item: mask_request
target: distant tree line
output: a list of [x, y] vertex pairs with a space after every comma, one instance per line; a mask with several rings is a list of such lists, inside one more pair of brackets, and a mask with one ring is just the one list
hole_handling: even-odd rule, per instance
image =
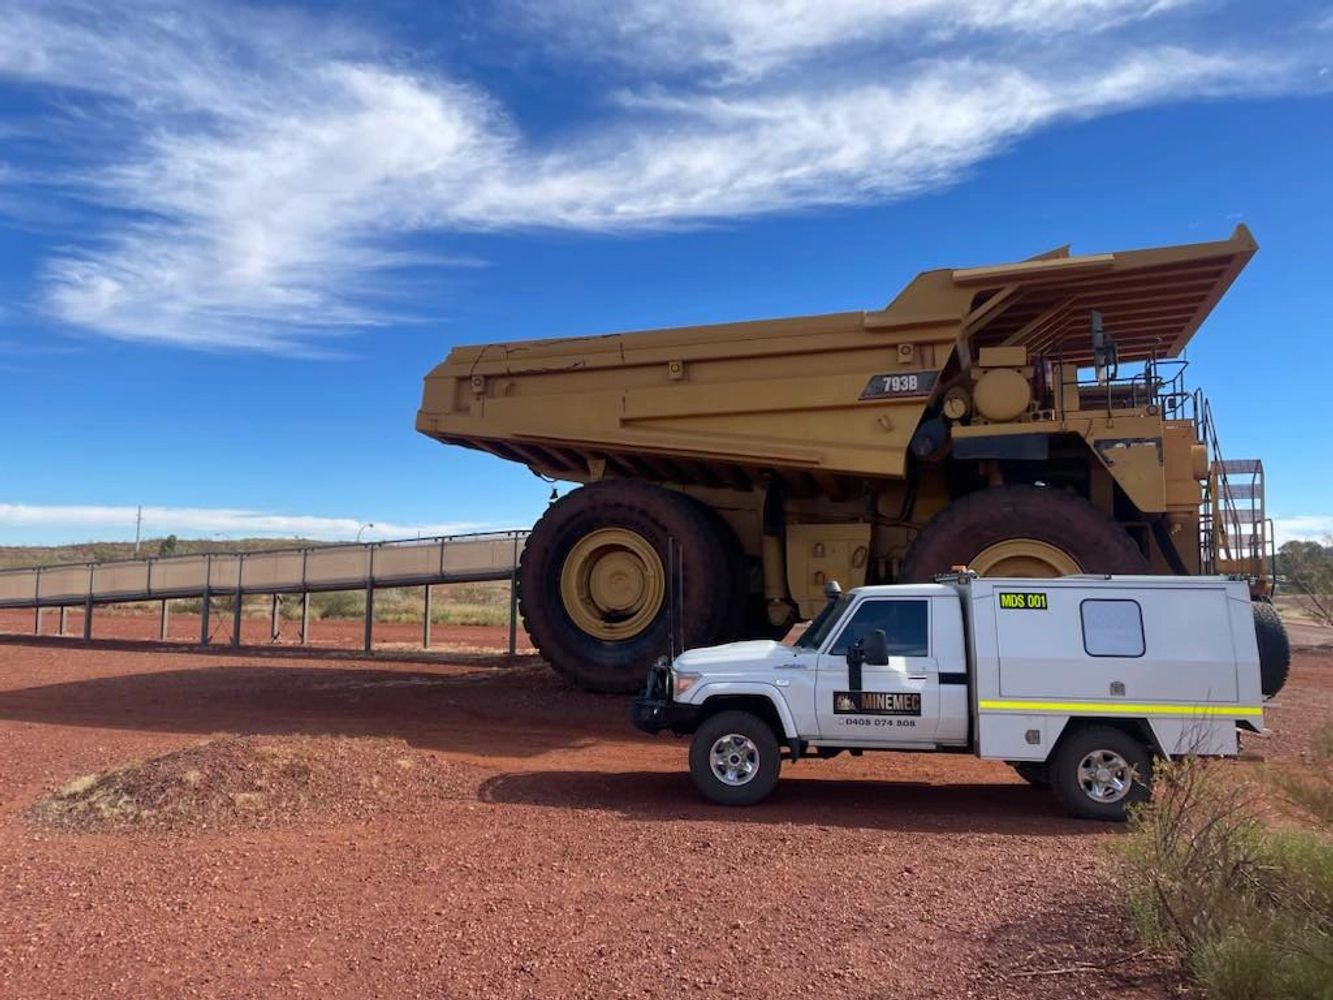
[[1291, 541], [1283, 545], [1278, 553], [1277, 570], [1280, 591], [1290, 595], [1315, 619], [1326, 624], [1333, 624], [1333, 545], [1327, 539], [1324, 543], [1309, 541]]

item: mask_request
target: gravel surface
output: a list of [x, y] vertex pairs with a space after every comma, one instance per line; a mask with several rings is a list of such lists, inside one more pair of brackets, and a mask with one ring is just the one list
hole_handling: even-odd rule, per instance
[[[636, 735], [625, 722], [626, 700], [576, 692], [529, 658], [496, 670], [494, 653], [457, 654], [453, 663], [209, 654], [5, 641], [0, 659], [0, 997], [758, 997], [1170, 997], [1181, 988], [1138, 951], [1108, 878], [1106, 851], [1117, 830], [1068, 818], [1001, 764], [948, 755], [874, 755], [795, 765], [770, 801], [749, 810], [726, 810], [699, 801], [684, 774], [685, 742]], [[180, 776], [206, 739], [233, 763], [246, 747], [281, 745], [323, 776], [313, 806], [282, 813], [270, 822], [53, 829], [28, 815], [35, 804], [81, 776], [146, 761], [151, 774]], [[1298, 755], [1333, 702], [1333, 656], [1302, 653], [1260, 752]], [[400, 757], [416, 761], [398, 795], [366, 795], [364, 776]], [[480, 629], [474, 649], [496, 639]]]

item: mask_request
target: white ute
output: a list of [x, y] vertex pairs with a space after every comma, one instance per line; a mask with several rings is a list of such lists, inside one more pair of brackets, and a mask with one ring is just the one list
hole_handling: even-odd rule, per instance
[[1285, 632], [1269, 605], [1252, 605], [1245, 580], [1221, 577], [1075, 576], [1045, 580], [984, 578], [965, 572], [928, 584], [860, 587], [835, 598], [793, 646], [755, 640], [692, 650], [654, 667], [633, 709], [634, 724], [644, 731], [694, 734], [689, 755], [691, 777], [704, 796], [727, 805], [754, 804], [769, 795], [778, 780], [781, 761], [875, 750], [959, 752], [1008, 762], [1029, 782], [1050, 785], [1066, 809], [1081, 817], [1122, 821], [1130, 805], [1148, 798], [1154, 756], [1233, 755], [1239, 752], [1238, 730], [1263, 731], [1263, 704], [1285, 681], [1289, 654]]

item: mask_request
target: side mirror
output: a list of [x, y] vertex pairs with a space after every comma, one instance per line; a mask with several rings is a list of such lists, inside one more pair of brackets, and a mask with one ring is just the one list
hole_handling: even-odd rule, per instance
[[875, 666], [887, 666], [889, 662], [889, 648], [886, 633], [883, 629], [874, 629], [863, 638], [863, 660], [866, 665]]

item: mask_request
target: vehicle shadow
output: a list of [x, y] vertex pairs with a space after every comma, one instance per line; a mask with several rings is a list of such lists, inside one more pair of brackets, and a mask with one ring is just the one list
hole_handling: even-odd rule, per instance
[[738, 808], [715, 805], [700, 798], [686, 773], [651, 771], [604, 773], [581, 771], [532, 771], [498, 775], [483, 782], [477, 795], [485, 802], [566, 809], [610, 811], [631, 820], [724, 822], [729, 824], [808, 825], [888, 831], [1053, 836], [1106, 834], [1109, 825], [1075, 819], [1061, 812], [1048, 791], [1022, 783], [980, 783], [934, 784], [866, 779], [846, 780], [784, 775], [773, 795], [758, 805]]
[[269, 735], [296, 734], [399, 737], [420, 748], [477, 755], [526, 756], [608, 740], [632, 738], [624, 699], [580, 692], [552, 675], [537, 658], [529, 658], [527, 665], [506, 670], [437, 671], [364, 667], [226, 664], [85, 679], [0, 691], [0, 719], [53, 725], [209, 735], [226, 732]]

